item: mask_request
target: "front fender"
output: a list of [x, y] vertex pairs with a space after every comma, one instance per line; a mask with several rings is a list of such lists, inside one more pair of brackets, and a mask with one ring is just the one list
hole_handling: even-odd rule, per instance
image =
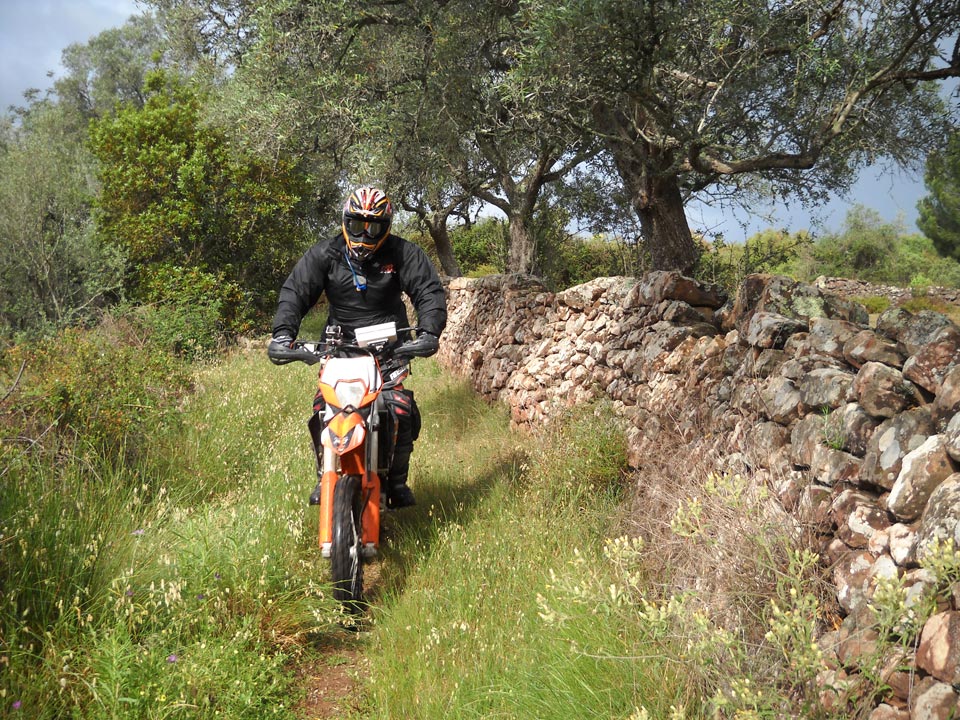
[[343, 455], [361, 446], [365, 440], [366, 432], [362, 416], [356, 412], [348, 414], [340, 413], [333, 416], [321, 434], [321, 442], [323, 446], [328, 448], [338, 455]]

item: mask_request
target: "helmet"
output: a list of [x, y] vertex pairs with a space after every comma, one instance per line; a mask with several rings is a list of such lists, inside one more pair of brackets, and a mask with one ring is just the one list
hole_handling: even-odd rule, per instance
[[366, 260], [380, 248], [389, 233], [392, 220], [393, 210], [390, 200], [381, 189], [365, 186], [357, 189], [351, 194], [344, 205], [342, 221], [342, 228], [348, 251], [352, 258], [361, 262]]

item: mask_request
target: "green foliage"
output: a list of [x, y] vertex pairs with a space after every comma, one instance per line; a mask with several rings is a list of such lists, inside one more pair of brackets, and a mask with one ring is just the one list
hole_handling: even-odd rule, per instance
[[550, 290], [559, 290], [602, 277], [637, 274], [639, 270], [637, 251], [614, 238], [598, 235], [588, 238], [570, 233], [567, 227], [570, 218], [566, 211], [556, 206], [542, 209], [537, 213], [533, 229], [537, 237], [537, 252], [535, 265]]
[[869, 314], [874, 315], [879, 315], [888, 309], [891, 305], [890, 299], [884, 296], [868, 296], [864, 297], [856, 296], [851, 299], [863, 305]]
[[450, 233], [451, 241], [457, 261], [464, 275], [476, 274], [478, 268], [495, 268], [494, 273], [503, 272], [505, 268], [507, 240], [507, 226], [501, 219], [487, 217], [472, 225], [455, 227]]
[[21, 119], [21, 125], [10, 129], [5, 143], [0, 144], [0, 333], [21, 332], [33, 333], [53, 331], [69, 324], [86, 321], [115, 297], [120, 288], [125, 259], [119, 248], [103, 244], [95, 234], [89, 211], [95, 189], [92, 184], [94, 161], [81, 138], [70, 128], [65, 115], [58, 106], [38, 102]]
[[[600, 235], [588, 238], [570, 234], [564, 226], [566, 217], [564, 213], [554, 211], [538, 213], [534, 229], [538, 247], [536, 263], [541, 277], [550, 289], [559, 290], [600, 277], [635, 274], [639, 268], [636, 250]], [[464, 275], [470, 277], [478, 277], [505, 272], [508, 225], [500, 219], [487, 217], [468, 227], [457, 227], [451, 231], [451, 239], [457, 260]]]
[[130, 279], [135, 298], [142, 298], [153, 263], [193, 268], [222, 277], [246, 291], [256, 309], [271, 309], [284, 276], [308, 242], [298, 206], [307, 194], [305, 177], [288, 161], [262, 159], [234, 150], [223, 133], [202, 123], [201, 110], [205, 97], [161, 70], [148, 75], [146, 104], [141, 108], [128, 106], [92, 125], [91, 145], [100, 163], [101, 192], [97, 201], [98, 233], [108, 242], [124, 249], [136, 271]]
[[130, 17], [121, 27], [108, 29], [91, 38], [88, 42], [71, 44], [63, 50], [61, 60], [66, 72], [54, 82], [53, 91], [64, 109], [86, 123], [90, 118], [103, 116], [118, 104], [141, 107], [145, 99], [144, 92], [146, 76], [151, 69], [161, 65], [168, 45], [156, 17], [150, 13], [141, 13]]
[[858, 207], [850, 210], [841, 233], [825, 235], [803, 251], [797, 258], [781, 266], [781, 270], [802, 280], [810, 281], [820, 275], [851, 278], [904, 287], [926, 288], [932, 286], [960, 287], [960, 261], [939, 256], [931, 240], [921, 235], [905, 235], [898, 224], [884, 222], [875, 211]]
[[656, 269], [683, 267], [696, 256], [683, 213], [670, 212], [681, 203], [681, 189], [749, 206], [756, 196], [797, 196], [817, 203], [848, 187], [857, 169], [881, 154], [905, 163], [923, 156], [938, 142], [948, 113], [934, 83], [910, 83], [917, 62], [929, 62], [947, 75], [960, 75], [960, 62], [944, 69], [938, 46], [954, 36], [960, 11], [956, 6], [915, 23], [908, 8], [874, 0], [845, 4], [841, 16], [800, 3], [758, 3], [742, 0], [718, 3], [651, 2], [625, 3], [619, 0], [527, 0], [519, 4], [521, 21], [515, 61], [505, 80], [511, 101], [527, 107], [533, 123], [578, 123], [604, 144], [643, 224]]
[[249, 314], [251, 304], [237, 284], [226, 279], [222, 273], [216, 275], [196, 269], [157, 264], [151, 266], [144, 271], [141, 282], [141, 299], [144, 305], [136, 310], [142, 321], [151, 331], [153, 341], [180, 355], [192, 357], [209, 353], [218, 347], [224, 339], [250, 330], [253, 324]]
[[0, 409], [0, 426], [5, 436], [17, 438], [29, 448], [37, 443], [55, 453], [102, 453], [122, 463], [129, 455], [135, 456], [155, 429], [176, 418], [175, 403], [189, 385], [184, 366], [161, 346], [152, 343], [148, 332], [133, 318], [108, 317], [93, 329], [67, 328], [48, 338], [11, 347], [0, 356], [0, 365], [5, 387], [12, 387], [21, 367], [24, 371], [12, 394]]
[[[567, 601], [562, 608], [570, 621], [563, 625], [543, 621], [538, 594], [553, 595], [557, 584], [577, 562], [581, 577], [602, 564], [601, 549], [617, 506], [624, 455], [622, 428], [604, 407], [586, 407], [528, 438], [503, 433], [504, 408], [485, 406], [462, 381], [418, 373], [416, 390], [426, 423], [415, 454], [414, 481], [419, 504], [397, 530], [381, 573], [386, 591], [369, 657], [372, 681], [365, 689], [364, 717], [459, 718], [568, 718], [572, 707], [583, 718], [626, 717], [642, 697], [662, 712], [689, 694], [668, 663], [655, 656], [642, 666], [624, 661], [624, 657], [646, 651], [634, 623], [618, 623], [608, 615]], [[457, 446], [457, 463], [450, 464], [450, 447]]]
[[627, 275], [636, 275], [639, 271], [636, 249], [628, 247], [615, 239], [602, 236], [586, 238], [565, 233], [550, 244], [542, 244], [539, 251], [541, 273], [550, 289], [559, 290], [587, 282], [599, 277]]
[[[292, 652], [309, 653], [307, 638], [335, 632], [338, 617], [315, 560], [316, 525], [304, 504], [313, 461], [304, 450], [303, 416], [309, 406], [309, 375], [284, 384], [277, 370], [259, 353], [236, 357], [226, 365], [193, 370], [200, 392], [193, 398], [176, 397], [181, 423], [157, 422], [157, 415], [142, 407], [150, 427], [126, 441], [139, 447], [137, 462], [118, 463], [111, 452], [78, 454], [63, 450], [55, 459], [36, 452], [8, 452], [13, 446], [4, 441], [0, 502], [0, 620], [0, 715], [7, 716], [16, 702], [23, 717], [95, 719], [110, 717], [157, 719], [187, 713], [193, 718], [290, 718], [300, 689], [289, 668]], [[141, 367], [127, 365], [133, 383]], [[264, 372], [278, 374], [264, 383]], [[176, 377], [170, 374], [171, 397]]]
[[949, 317], [954, 323], [960, 324], [960, 307], [954, 304], [943, 301], [934, 297], [922, 296], [910, 298], [900, 306], [912, 313], [918, 313], [924, 311], [933, 311]]
[[743, 245], [726, 243], [722, 235], [718, 236], [710, 242], [701, 254], [695, 276], [708, 282], [719, 284], [734, 293], [745, 276], [754, 273], [775, 272], [797, 259], [813, 241], [806, 231], [792, 233], [782, 230], [768, 229], [748, 238]]
[[960, 261], [960, 132], [953, 132], [944, 151], [932, 153], [927, 160], [925, 182], [929, 195], [918, 203], [919, 216], [917, 225], [926, 236], [932, 240], [939, 254]]

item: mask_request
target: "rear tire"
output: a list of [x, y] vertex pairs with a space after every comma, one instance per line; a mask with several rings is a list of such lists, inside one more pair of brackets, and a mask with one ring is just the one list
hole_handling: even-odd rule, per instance
[[331, 554], [331, 572], [334, 596], [349, 613], [360, 613], [363, 609], [362, 513], [363, 509], [362, 480], [359, 475], [347, 475], [339, 478], [334, 491]]

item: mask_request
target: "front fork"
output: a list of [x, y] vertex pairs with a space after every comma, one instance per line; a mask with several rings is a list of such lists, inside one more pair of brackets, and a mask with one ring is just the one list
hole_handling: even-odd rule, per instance
[[362, 478], [361, 491], [364, 505], [361, 518], [362, 548], [363, 556], [368, 558], [376, 555], [379, 542], [381, 503], [381, 482], [378, 473], [371, 469], [377, 467], [377, 428], [368, 427], [367, 442], [354, 450], [340, 456], [331, 448], [320, 444], [321, 421], [318, 414], [314, 414], [308, 424], [317, 451], [318, 473], [321, 489], [319, 511], [319, 543], [323, 557], [330, 557], [333, 533], [332, 522], [335, 487], [340, 477], [347, 475], [358, 475]]

